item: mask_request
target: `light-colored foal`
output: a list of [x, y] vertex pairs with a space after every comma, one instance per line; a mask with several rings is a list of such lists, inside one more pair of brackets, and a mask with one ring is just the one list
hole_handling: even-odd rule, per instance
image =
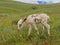
[[28, 23], [29, 27], [28, 36], [30, 35], [32, 29], [32, 25], [34, 27], [38, 35], [39, 35], [39, 32], [37, 27], [36, 24], [41, 23], [43, 27], [43, 32], [46, 27], [48, 31], [48, 35], [50, 36], [50, 25], [48, 24], [49, 16], [47, 14], [43, 13], [40, 14], [33, 14], [26, 17], [22, 18], [18, 21], [18, 30], [19, 30], [23, 27], [25, 22]]

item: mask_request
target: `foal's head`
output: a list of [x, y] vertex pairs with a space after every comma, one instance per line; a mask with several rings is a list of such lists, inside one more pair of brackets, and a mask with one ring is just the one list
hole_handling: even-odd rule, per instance
[[25, 22], [27, 18], [25, 17], [21, 19], [18, 21], [18, 30], [19, 30], [23, 27], [24, 23]]

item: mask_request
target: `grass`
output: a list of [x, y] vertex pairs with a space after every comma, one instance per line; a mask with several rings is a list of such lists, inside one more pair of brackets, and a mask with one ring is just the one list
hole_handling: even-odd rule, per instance
[[[19, 2], [12, 1], [8, 0], [9, 1], [5, 0], [0, 0], [0, 45], [36, 45], [34, 44], [42, 45], [46, 44], [47, 45], [60, 45], [60, 2], [59, 4], [55, 4], [43, 5], [31, 4], [27, 4]], [[18, 34], [17, 29], [17, 21], [21, 18], [25, 16], [27, 16], [31, 14], [38, 13], [42, 13], [42, 12], [47, 13], [50, 17], [50, 19], [49, 23], [51, 26], [51, 31], [50, 29], [51, 33], [51, 37], [49, 37], [47, 36], [47, 32], [46, 30], [44, 35], [41, 31], [42, 31], [42, 26], [41, 25], [37, 25], [40, 33], [40, 34], [38, 37], [37, 34], [35, 32], [34, 27], [31, 34], [31, 37], [30, 38], [26, 37], [27, 35], [28, 30], [28, 26], [27, 26], [22, 29], [21, 30]]]

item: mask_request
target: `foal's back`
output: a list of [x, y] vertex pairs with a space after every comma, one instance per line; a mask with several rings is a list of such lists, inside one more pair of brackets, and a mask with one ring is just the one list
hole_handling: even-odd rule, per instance
[[49, 17], [47, 14], [43, 13], [39, 14], [33, 14], [28, 16], [27, 18], [27, 22], [30, 23], [34, 23], [35, 21], [35, 19], [37, 19], [41, 21], [42, 19], [42, 21], [46, 21], [50, 18]]

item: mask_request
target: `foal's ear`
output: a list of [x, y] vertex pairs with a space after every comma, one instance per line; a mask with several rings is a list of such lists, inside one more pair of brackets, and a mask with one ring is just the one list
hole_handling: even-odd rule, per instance
[[27, 17], [24, 17], [23, 20], [24, 23], [27, 19]]

